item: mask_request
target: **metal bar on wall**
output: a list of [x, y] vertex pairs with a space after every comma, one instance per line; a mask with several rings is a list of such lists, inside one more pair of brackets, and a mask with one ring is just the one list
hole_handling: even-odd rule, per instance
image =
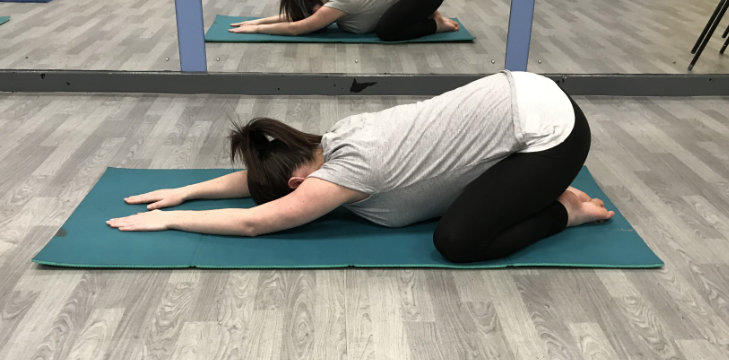
[[[488, 74], [376, 75], [247, 73], [204, 73], [158, 72], [92, 71], [76, 71], [0, 70], [0, 92], [88, 92], [204, 94], [289, 95], [405, 95], [432, 96], [456, 88]], [[623, 74], [544, 74], [559, 83], [564, 90], [573, 95], [671, 96], [729, 96], [729, 74]]]

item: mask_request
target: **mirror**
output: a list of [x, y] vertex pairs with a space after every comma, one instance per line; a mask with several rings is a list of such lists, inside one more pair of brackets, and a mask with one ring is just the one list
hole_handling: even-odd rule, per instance
[[[689, 2], [678, 0], [618, 0], [607, 2], [596, 0], [536, 0], [528, 70], [540, 73], [615, 74], [685, 74], [692, 56], [689, 52], [717, 4], [713, 1]], [[0, 3], [0, 16], [10, 16], [10, 21], [0, 25], [1, 69], [149, 71], [180, 71], [174, 1], [142, 1], [124, 0], [112, 3], [88, 0], [68, 1], [52, 0], [46, 3]], [[387, 74], [473, 74], [492, 73], [504, 68], [505, 48], [510, 7], [510, 0], [445, 0], [440, 10], [445, 16], [458, 18], [477, 39], [473, 42], [382, 45], [326, 43], [206, 43], [208, 72]], [[247, 16], [265, 16], [278, 14], [278, 1], [219, 1], [203, 0], [205, 30], [211, 25], [216, 15]], [[729, 73], [729, 58], [717, 54], [724, 41], [721, 36], [729, 23], [726, 17], [715, 32], [692, 73]]]
[[580, 1], [568, 0], [555, 0], [543, 1], [537, 0], [534, 13], [530, 56], [528, 66], [529, 71], [541, 73], [614, 74], [684, 74], [729, 73], [729, 54], [721, 57], [719, 50], [725, 41], [721, 36], [729, 22], [723, 21], [711, 38], [693, 70], [689, 72], [688, 67], [693, 57], [690, 51], [720, 0], [695, 1], [669, 0], [615, 0], [609, 1], [587, 0]]
[[0, 69], [47, 70], [111, 70], [134, 71], [176, 71], [180, 70], [176, 31], [174, 1], [136, 1], [126, 0], [110, 2], [106, 1], [79, 0], [74, 1], [52, 0], [46, 3], [12, 3], [0, 2], [0, 16], [10, 16], [10, 20], [0, 26]]

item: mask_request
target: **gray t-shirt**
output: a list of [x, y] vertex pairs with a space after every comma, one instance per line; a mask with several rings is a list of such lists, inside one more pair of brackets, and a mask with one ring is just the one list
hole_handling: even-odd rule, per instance
[[469, 183], [495, 164], [509, 155], [524, 149], [525, 145], [518, 117], [511, 74], [503, 72], [473, 82], [425, 101], [397, 106], [381, 111], [350, 116], [337, 122], [331, 130], [323, 135], [321, 143], [325, 161], [322, 167], [309, 175], [370, 195], [363, 200], [344, 206], [358, 215], [380, 225], [396, 227], [439, 216], [444, 212]]
[[323, 5], [325, 6], [337, 9], [348, 14], [338, 19], [337, 24], [343, 30], [354, 33], [368, 33], [373, 32], [379, 20], [384, 12], [398, 0], [330, 0]]

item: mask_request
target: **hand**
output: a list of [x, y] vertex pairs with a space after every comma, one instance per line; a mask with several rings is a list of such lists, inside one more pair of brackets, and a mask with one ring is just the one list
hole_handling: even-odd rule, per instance
[[186, 200], [181, 189], [161, 189], [158, 190], [139, 195], [131, 196], [124, 199], [125, 202], [129, 204], [149, 204], [146, 209], [152, 210], [179, 205]]
[[158, 210], [154, 210], [149, 212], [142, 212], [132, 215], [120, 218], [115, 218], [111, 219], [106, 222], [110, 227], [118, 229], [122, 231], [161, 231], [169, 229], [172, 212]]
[[257, 24], [256, 20], [247, 20], [249, 21], [244, 21], [230, 24], [231, 27], [237, 27], [245, 25], [252, 25]]
[[229, 29], [229, 32], [238, 33], [256, 33], [258, 28], [258, 26], [254, 24], [250, 24], [242, 23], [240, 26], [235, 28]]

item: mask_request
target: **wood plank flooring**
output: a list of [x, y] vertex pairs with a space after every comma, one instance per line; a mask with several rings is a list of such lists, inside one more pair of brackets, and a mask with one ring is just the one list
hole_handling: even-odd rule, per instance
[[[718, 2], [714, 0], [685, 1], [681, 0], [613, 0], [608, 2], [597, 0], [545, 0], [536, 2], [529, 65], [529, 71], [541, 73], [685, 73], [692, 56], [689, 51]], [[147, 70], [179, 70], [174, 1], [100, 0], [54, 0], [49, 3], [0, 3], [0, 15], [10, 15], [12, 20], [0, 27], [0, 69]], [[210, 43], [206, 46], [208, 70], [214, 72], [337, 73], [370, 74], [481, 74], [492, 73], [504, 68], [505, 50], [510, 0], [446, 0], [441, 9], [445, 15], [460, 18], [477, 39], [472, 43], [383, 45], [373, 44], [279, 44]], [[265, 16], [277, 13], [277, 0], [260, 1], [204, 0], [203, 4], [205, 29], [211, 25], [216, 14], [248, 16]], [[727, 15], [692, 73], [729, 73], [729, 58], [717, 54], [721, 44], [720, 34], [729, 24]]]
[[562, 269], [454, 270], [421, 269], [249, 270], [113, 270], [57, 269], [37, 266], [29, 260], [51, 238], [108, 166], [143, 168], [212, 168], [229, 166], [225, 136], [231, 120], [244, 120], [257, 115], [277, 117], [303, 130], [322, 133], [343, 116], [418, 100], [412, 97], [271, 97], [80, 94], [1, 94], [0, 103], [0, 271], [0, 359], [610, 359], [721, 359], [729, 357], [729, 164], [729, 98], [661, 98], [577, 97], [592, 125], [593, 145], [587, 164], [601, 186], [652, 249], [667, 263], [658, 270]]

